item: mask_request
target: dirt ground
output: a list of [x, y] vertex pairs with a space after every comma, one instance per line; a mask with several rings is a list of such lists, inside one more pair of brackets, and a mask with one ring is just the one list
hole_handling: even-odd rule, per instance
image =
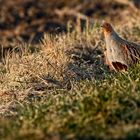
[[10, 47], [15, 45], [11, 44], [16, 41], [24, 41], [32, 43], [38, 43], [39, 41], [42, 37], [45, 32], [48, 32], [53, 34], [57, 33], [66, 32], [67, 30], [67, 26], [68, 22], [71, 22], [72, 26], [72, 30], [73, 29], [76, 22], [77, 18], [81, 18], [81, 26], [84, 27], [85, 25], [85, 20], [90, 19], [93, 23], [96, 21], [100, 21], [104, 20], [111, 21], [114, 23], [122, 22], [126, 22], [127, 20], [127, 16], [134, 16], [132, 15], [133, 9], [129, 6], [124, 4], [109, 0], [101, 1], [103, 0], [74, 0], [70, 1], [66, 0], [24, 0], [25, 1], [17, 0], [1, 0], [0, 3], [0, 42], [1, 46], [6, 47]]

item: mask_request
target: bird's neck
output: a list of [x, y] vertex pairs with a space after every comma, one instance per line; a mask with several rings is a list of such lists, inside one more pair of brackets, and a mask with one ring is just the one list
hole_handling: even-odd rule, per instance
[[118, 34], [114, 31], [108, 32], [105, 31], [104, 34], [105, 38], [108, 39], [115, 39], [113, 40], [119, 39], [120, 41], [120, 38]]
[[105, 41], [106, 41], [107, 48], [110, 47], [108, 48], [112, 47], [114, 46], [110, 46], [110, 42], [114, 42], [115, 45], [116, 41], [117, 43], [119, 39], [120, 42], [123, 42], [121, 38], [119, 36], [115, 31], [113, 31], [109, 33], [104, 33], [105, 37]]

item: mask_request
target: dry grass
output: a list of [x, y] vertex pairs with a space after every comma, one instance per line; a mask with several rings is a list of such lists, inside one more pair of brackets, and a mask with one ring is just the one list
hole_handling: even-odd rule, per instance
[[[4, 57], [0, 66], [0, 83], [1, 81], [0, 89], [2, 98], [1, 99], [1, 113], [3, 114], [7, 109], [13, 100], [14, 99], [19, 100], [17, 101], [22, 101], [31, 94], [38, 92], [42, 93], [48, 89], [49, 92], [55, 88], [62, 89], [71, 89], [75, 84], [75, 83], [85, 79], [93, 80], [94, 79], [96, 80], [103, 79], [105, 75], [108, 71], [106, 67], [103, 63], [103, 55], [102, 53], [105, 47], [103, 39], [102, 33], [99, 27], [101, 23], [96, 23], [93, 28], [87, 28], [84, 32], [80, 31], [79, 26], [75, 32], [60, 35], [52, 36], [48, 34], [45, 34], [41, 42], [36, 48], [37, 49], [32, 50], [32, 46], [27, 44], [17, 45], [16, 49], [11, 52], [9, 52], [5, 58]], [[137, 21], [129, 26], [125, 25], [123, 26], [123, 30], [120, 30], [119, 26], [115, 28], [118, 28], [121, 35], [128, 39], [138, 42], [139, 30], [139, 26]], [[15, 50], [19, 50], [16, 53]]]
[[[121, 138], [130, 137], [134, 138], [135, 134], [139, 134], [139, 122], [139, 98], [140, 100], [139, 91], [139, 65], [135, 68], [130, 69], [127, 74], [114, 74], [109, 72], [103, 61], [103, 51], [105, 46], [102, 33], [99, 27], [100, 23], [95, 23], [93, 28], [87, 28], [84, 32], [80, 31], [78, 27], [76, 31], [70, 33], [53, 36], [46, 34], [40, 43], [33, 49], [32, 45], [25, 44], [19, 45], [13, 51], [8, 53], [6, 57], [2, 59], [0, 66], [0, 103], [1, 101], [0, 110], [1, 118], [4, 118], [0, 131], [2, 135], [1, 138], [25, 139], [35, 137], [37, 136], [37, 139], [43, 139], [47, 134], [48, 138], [65, 139], [79, 139], [84, 137], [84, 139], [101, 138]], [[139, 18], [137, 21], [133, 22], [128, 26], [128, 24], [116, 26], [116, 28], [123, 37], [137, 42], [139, 41], [140, 33]], [[16, 137], [11, 131], [13, 125], [15, 129], [14, 132], [18, 131], [18, 136]], [[14, 123], [9, 120], [15, 118], [18, 120]], [[10, 116], [10, 119], [4, 119]]]
[[[79, 81], [83, 79], [90, 79], [103, 78], [103, 73], [105, 72], [104, 67], [105, 67], [102, 60], [102, 56], [101, 47], [104, 46], [103, 42], [101, 38], [101, 32], [98, 27], [94, 27], [93, 29], [84, 31], [85, 32], [76, 31], [76, 32], [53, 36], [46, 34], [42, 40], [32, 54], [31, 49], [33, 48], [29, 45], [23, 44], [17, 47], [16, 49], [20, 50], [16, 53], [13, 49], [13, 52], [9, 52], [6, 57], [1, 64], [1, 71], [0, 82], [1, 80], [0, 90], [3, 98], [1, 98], [1, 113], [3, 114], [7, 109], [13, 100], [14, 99], [18, 101], [22, 101], [31, 94], [34, 94], [34, 92], [42, 92], [48, 90], [49, 92], [55, 88], [64, 89], [71, 89], [74, 84]], [[5, 96], [8, 98], [5, 100]]]

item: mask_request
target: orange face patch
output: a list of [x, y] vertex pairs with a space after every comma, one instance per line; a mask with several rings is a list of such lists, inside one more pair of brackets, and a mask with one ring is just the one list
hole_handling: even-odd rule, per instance
[[106, 35], [111, 32], [112, 32], [113, 28], [112, 27], [109, 23], [105, 23], [101, 26], [103, 29], [103, 31], [105, 35]]

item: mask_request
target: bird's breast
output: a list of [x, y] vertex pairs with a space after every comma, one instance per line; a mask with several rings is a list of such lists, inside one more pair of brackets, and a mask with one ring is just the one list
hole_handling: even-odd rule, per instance
[[127, 65], [127, 59], [126, 61], [127, 57], [126, 59], [124, 52], [123, 47], [121, 47], [121, 44], [113, 38], [109, 36], [106, 38], [106, 44], [107, 56], [106, 56], [109, 61], [112, 62], [119, 62], [124, 64]]

